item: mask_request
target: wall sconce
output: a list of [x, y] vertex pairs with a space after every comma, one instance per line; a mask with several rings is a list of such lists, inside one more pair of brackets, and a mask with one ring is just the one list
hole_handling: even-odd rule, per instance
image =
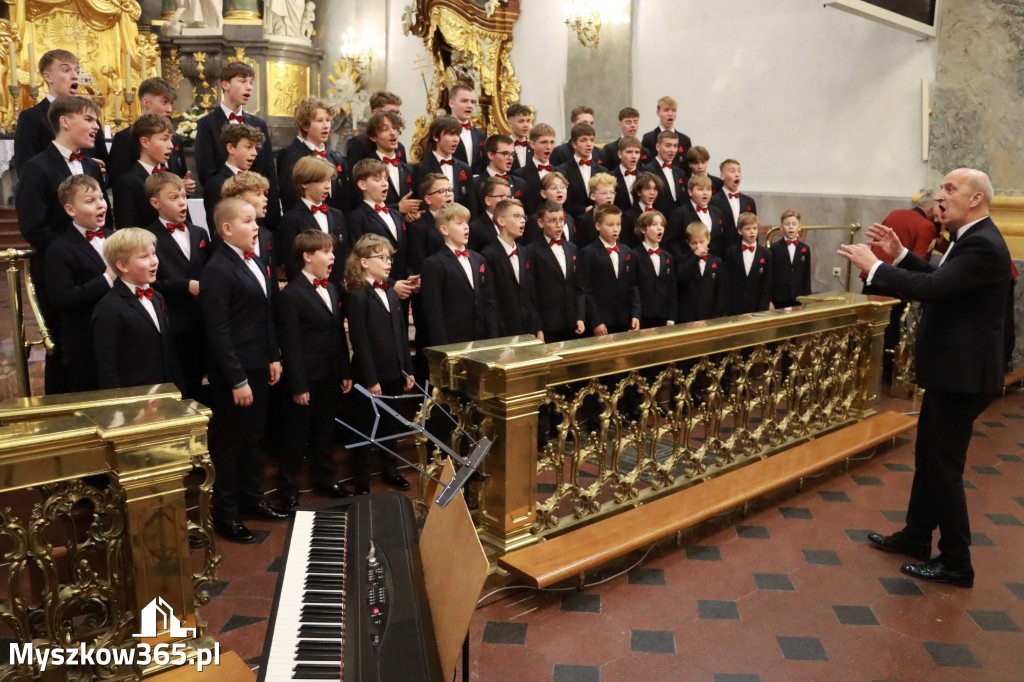
[[350, 26], [347, 31], [342, 33], [342, 39], [340, 53], [340, 61], [350, 66], [353, 71], [366, 72], [372, 73], [372, 48], [356, 44], [354, 38], [354, 29]]
[[594, 6], [591, 0], [571, 0], [569, 10], [568, 17], [565, 22], [570, 28], [576, 32], [579, 42], [585, 47], [597, 47], [599, 42], [599, 34], [601, 26], [601, 14]]

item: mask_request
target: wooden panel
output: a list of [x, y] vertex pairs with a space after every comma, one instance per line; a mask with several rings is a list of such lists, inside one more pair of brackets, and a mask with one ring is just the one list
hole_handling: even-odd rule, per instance
[[183, 666], [149, 678], [148, 682], [252, 682], [256, 681], [256, 676], [242, 660], [235, 651], [230, 651], [221, 655], [219, 665], [210, 665], [204, 668], [202, 672], [198, 672], [195, 665]]
[[883, 442], [915, 426], [917, 418], [892, 412], [886, 412], [782, 452], [771, 457], [604, 520], [555, 538], [506, 555], [498, 560], [500, 565], [518, 578], [537, 587], [544, 587], [568, 578], [738, 506], [743, 503]]

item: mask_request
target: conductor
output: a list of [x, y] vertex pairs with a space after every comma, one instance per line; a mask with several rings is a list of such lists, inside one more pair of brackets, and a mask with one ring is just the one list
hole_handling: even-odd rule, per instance
[[[962, 477], [974, 423], [1003, 385], [1003, 327], [1012, 266], [1007, 245], [988, 213], [994, 191], [986, 173], [973, 169], [956, 169], [945, 176], [936, 195], [938, 222], [949, 230], [952, 244], [937, 267], [904, 248], [891, 228], [876, 223], [866, 231], [871, 243], [893, 258], [892, 266], [877, 259], [868, 244], [844, 245], [838, 253], [868, 273], [866, 284], [879, 284], [909, 298], [922, 301], [922, 315], [916, 338], [916, 375], [918, 385], [924, 389], [915, 448], [915, 470], [904, 528], [891, 535], [869, 534], [868, 541], [881, 550], [903, 554], [925, 563], [902, 565], [901, 571], [914, 578], [972, 588], [975, 575], [970, 556], [970, 528]], [[932, 532], [939, 528], [938, 556], [931, 557]]]

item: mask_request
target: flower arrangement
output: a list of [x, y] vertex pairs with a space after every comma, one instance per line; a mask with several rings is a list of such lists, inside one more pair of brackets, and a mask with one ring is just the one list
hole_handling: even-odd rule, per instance
[[182, 112], [181, 118], [176, 130], [176, 133], [181, 137], [184, 144], [189, 145], [194, 143], [197, 127], [198, 120], [201, 116], [203, 112], [198, 106], [194, 106], [190, 111]]

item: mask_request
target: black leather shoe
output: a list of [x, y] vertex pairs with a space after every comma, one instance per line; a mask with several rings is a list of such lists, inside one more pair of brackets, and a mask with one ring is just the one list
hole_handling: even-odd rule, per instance
[[960, 587], [973, 588], [975, 575], [974, 570], [970, 568], [963, 570], [954, 570], [945, 565], [938, 557], [937, 558], [922, 564], [905, 564], [901, 566], [901, 572], [914, 578], [932, 582], [945, 583]]
[[869, 544], [884, 551], [902, 554], [921, 561], [928, 561], [931, 557], [931, 543], [910, 538], [903, 531], [899, 531], [887, 537], [877, 533], [870, 533], [867, 537]]
[[213, 525], [215, 532], [224, 539], [230, 542], [242, 544], [249, 544], [255, 542], [255, 538], [249, 529], [240, 520], [235, 519], [227, 521], [214, 520]]
[[316, 491], [324, 496], [336, 498], [343, 498], [352, 496], [354, 492], [344, 487], [339, 481], [334, 481], [323, 486], [316, 487]]
[[284, 499], [283, 505], [283, 511], [292, 514], [294, 510], [299, 504], [299, 499], [297, 495], [293, 495]]
[[396, 471], [387, 471], [381, 474], [381, 480], [385, 483], [394, 488], [400, 490], [410, 490], [410, 485], [407, 480]]
[[366, 481], [357, 481], [354, 485], [354, 491], [356, 495], [365, 495], [369, 494], [370, 490], [369, 483]]
[[241, 508], [241, 515], [246, 518], [268, 521], [282, 521], [289, 519], [289, 514], [272, 508], [265, 500], [261, 500], [258, 504]]

